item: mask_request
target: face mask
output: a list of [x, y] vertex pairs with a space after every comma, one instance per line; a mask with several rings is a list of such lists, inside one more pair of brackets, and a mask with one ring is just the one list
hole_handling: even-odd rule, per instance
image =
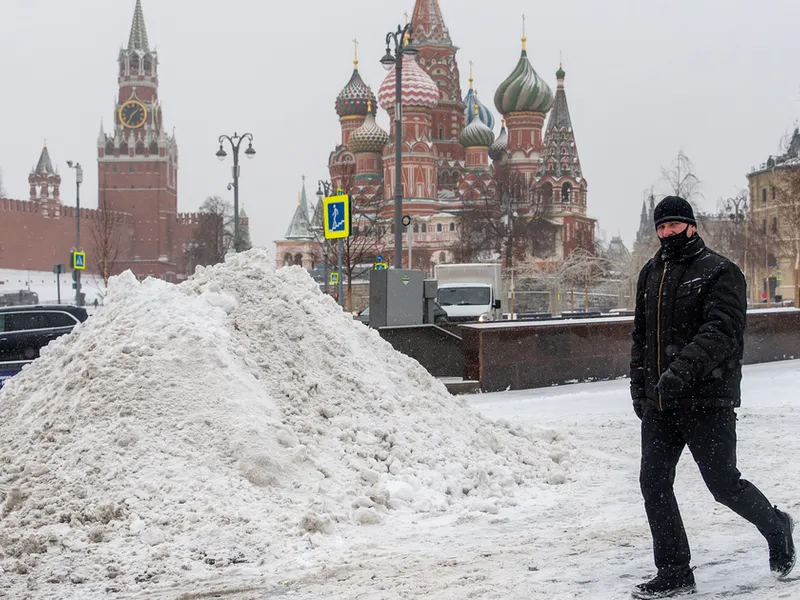
[[686, 235], [686, 231], [685, 230], [681, 232], [664, 238], [660, 238], [660, 242], [663, 253], [667, 256], [676, 256], [694, 239], [695, 235], [690, 237]]

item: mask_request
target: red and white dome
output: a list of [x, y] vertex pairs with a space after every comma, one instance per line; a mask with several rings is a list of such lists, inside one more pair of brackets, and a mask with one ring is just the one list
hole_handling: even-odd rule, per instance
[[[414, 55], [405, 54], [403, 60], [402, 83], [402, 106], [433, 108], [438, 104], [440, 97], [439, 88], [429, 75], [419, 66]], [[388, 112], [393, 112], [396, 98], [396, 85], [395, 70], [393, 67], [379, 88], [378, 100], [381, 107]]]

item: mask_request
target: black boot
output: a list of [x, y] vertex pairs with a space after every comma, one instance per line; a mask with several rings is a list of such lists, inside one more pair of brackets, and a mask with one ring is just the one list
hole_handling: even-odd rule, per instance
[[632, 592], [632, 597], [642, 600], [646, 600], [675, 597], [684, 594], [693, 594], [696, 590], [695, 580], [692, 570], [688, 567], [678, 567], [680, 568], [660, 569], [656, 577], [649, 581], [636, 586]]
[[794, 521], [790, 515], [775, 508], [779, 518], [783, 526], [783, 530], [781, 534], [767, 537], [769, 548], [769, 553], [770, 569], [777, 577], [782, 578], [787, 576], [794, 568], [796, 561], [796, 555], [793, 537]]

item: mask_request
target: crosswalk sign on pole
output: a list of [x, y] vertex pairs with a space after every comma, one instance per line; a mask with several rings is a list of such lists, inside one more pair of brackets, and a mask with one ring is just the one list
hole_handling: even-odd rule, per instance
[[350, 200], [349, 196], [342, 194], [323, 198], [323, 205], [324, 229], [326, 239], [338, 239], [351, 237], [351, 221]]
[[85, 270], [86, 266], [86, 252], [76, 252], [78, 251], [72, 253], [72, 268], [75, 270]]
[[330, 274], [329, 283], [332, 285], [338, 284], [339, 280], [339, 273], [337, 272], [331, 272]]

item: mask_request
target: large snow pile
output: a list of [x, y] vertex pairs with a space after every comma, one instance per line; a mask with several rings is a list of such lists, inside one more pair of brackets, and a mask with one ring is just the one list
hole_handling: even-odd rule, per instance
[[253, 250], [218, 266], [199, 270], [190, 280], [178, 286], [151, 279], [140, 284], [129, 272], [113, 280], [105, 307], [69, 335], [56, 340], [0, 393], [0, 596], [15, 598], [87, 598], [201, 578], [235, 564], [265, 565], [319, 545], [350, 527], [365, 526], [390, 518], [393, 511], [495, 510], [496, 505], [511, 502], [520, 484], [547, 485], [565, 481], [566, 455], [558, 441], [482, 419], [411, 359], [394, 351], [377, 333], [350, 319], [300, 268], [273, 269], [265, 251]]

